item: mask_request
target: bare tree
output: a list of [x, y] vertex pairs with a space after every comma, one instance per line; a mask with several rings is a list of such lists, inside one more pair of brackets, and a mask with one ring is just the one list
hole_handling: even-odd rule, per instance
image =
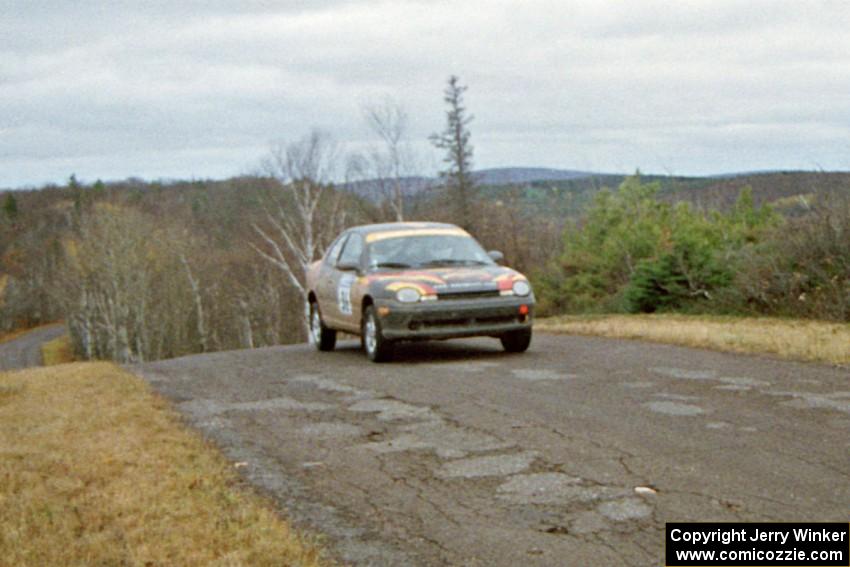
[[195, 310], [196, 326], [201, 352], [207, 352], [209, 349], [209, 335], [207, 329], [201, 286], [188, 261], [185, 253], [181, 253], [179, 257], [180, 261], [183, 266], [190, 285]]
[[336, 146], [328, 135], [315, 129], [309, 135], [294, 143], [273, 148], [264, 164], [266, 173], [279, 182], [279, 190], [269, 197], [265, 203], [266, 221], [263, 225], [252, 223], [253, 229], [262, 238], [263, 245], [250, 244], [262, 257], [281, 270], [303, 299], [304, 305], [304, 316], [301, 322], [304, 333], [308, 336], [309, 306], [307, 302], [306, 273], [310, 264], [322, 254], [331, 240], [345, 225], [340, 194], [334, 190], [331, 183], [339, 155]]
[[54, 283], [54, 293], [61, 299], [67, 324], [79, 352], [88, 358], [101, 357], [123, 362], [138, 362], [159, 358], [181, 351], [185, 341], [181, 331], [190, 309], [185, 283], [179, 278], [178, 257], [174, 250], [182, 245], [176, 234], [169, 234], [157, 228], [152, 218], [134, 210], [111, 206], [96, 208], [82, 217], [76, 237], [67, 240], [63, 276]]
[[404, 221], [404, 177], [411, 175], [413, 168], [413, 160], [412, 153], [406, 139], [408, 127], [408, 114], [398, 101], [387, 98], [380, 104], [365, 106], [363, 110], [367, 122], [373, 131], [381, 140], [381, 147], [372, 149], [369, 153], [369, 161], [373, 169], [378, 194], [389, 207], [394, 219], [398, 221]]

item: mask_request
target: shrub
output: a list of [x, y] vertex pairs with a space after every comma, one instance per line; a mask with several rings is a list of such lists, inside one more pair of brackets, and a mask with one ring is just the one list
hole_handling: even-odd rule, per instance
[[658, 183], [643, 184], [637, 176], [625, 180], [616, 193], [601, 191], [583, 221], [568, 226], [563, 235], [563, 252], [549, 272], [537, 278], [543, 310], [577, 311], [622, 310], [641, 312], [702, 308], [716, 301], [716, 296], [733, 282], [737, 258], [742, 250], [755, 245], [769, 228], [778, 224], [779, 218], [769, 207], [755, 207], [750, 189], [744, 188], [731, 212], [726, 213], [697, 211], [685, 202], [673, 206], [657, 199]]

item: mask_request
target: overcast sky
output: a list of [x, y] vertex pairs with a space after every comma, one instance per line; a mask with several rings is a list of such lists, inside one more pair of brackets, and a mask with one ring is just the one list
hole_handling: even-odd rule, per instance
[[361, 149], [373, 139], [361, 113], [362, 105], [391, 96], [402, 103], [411, 117], [410, 138], [420, 153], [426, 175], [439, 166], [440, 157], [425, 139], [444, 125], [442, 91], [451, 73], [467, 84], [475, 167], [536, 166], [615, 172], [643, 171], [673, 174], [706, 174], [759, 169], [850, 169], [850, 2], [781, 1], [701, 2], [435, 1], [219, 1], [189, 2], [0, 0], [0, 188], [64, 181], [72, 172], [85, 181], [127, 178], [221, 178], [254, 171], [272, 143], [297, 139], [316, 126], [330, 132], [344, 146]]

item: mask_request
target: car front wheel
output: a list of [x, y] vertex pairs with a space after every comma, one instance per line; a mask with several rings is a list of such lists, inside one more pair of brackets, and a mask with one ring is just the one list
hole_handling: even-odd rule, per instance
[[500, 338], [502, 344], [505, 351], [518, 353], [526, 351], [530, 346], [532, 335], [532, 331], [529, 327], [528, 329], [520, 329], [503, 334]]
[[330, 351], [334, 349], [336, 341], [337, 335], [336, 331], [325, 326], [322, 320], [318, 305], [315, 301], [310, 303], [310, 332], [312, 341], [320, 351]]
[[391, 359], [393, 350], [392, 343], [383, 337], [379, 320], [373, 306], [370, 305], [364, 310], [361, 336], [362, 345], [369, 360], [376, 362], [383, 362]]

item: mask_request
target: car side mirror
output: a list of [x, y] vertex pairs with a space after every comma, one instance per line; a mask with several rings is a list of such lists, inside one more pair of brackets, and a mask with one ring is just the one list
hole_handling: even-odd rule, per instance
[[504, 256], [502, 252], [497, 250], [492, 250], [487, 253], [490, 258], [494, 261], [498, 263], [502, 263], [504, 259]]

